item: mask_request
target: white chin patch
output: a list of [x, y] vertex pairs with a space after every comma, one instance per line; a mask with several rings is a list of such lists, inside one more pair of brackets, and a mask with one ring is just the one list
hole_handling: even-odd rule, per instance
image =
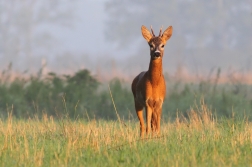
[[152, 59], [157, 60], [155, 59], [160, 59], [161, 57], [162, 56], [157, 57], [153, 56]]

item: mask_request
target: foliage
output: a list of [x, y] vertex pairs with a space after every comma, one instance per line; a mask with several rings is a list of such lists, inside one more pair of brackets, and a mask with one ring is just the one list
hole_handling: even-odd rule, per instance
[[[36, 115], [40, 118], [44, 114], [58, 118], [67, 115], [70, 119], [83, 118], [89, 119], [96, 118], [100, 118], [108, 120], [117, 120], [119, 115], [124, 120], [133, 119], [137, 119], [134, 108], [133, 97], [130, 88], [130, 84], [117, 78], [113, 79], [107, 84], [98, 82], [97, 80], [88, 70], [84, 69], [75, 73], [74, 75], [68, 75], [60, 76], [54, 73], [50, 73], [44, 78], [37, 76], [32, 76], [27, 79], [20, 79], [18, 78], [11, 82], [2, 80], [0, 83], [0, 117], [7, 117], [7, 111], [12, 109], [12, 114], [17, 118], [31, 118]], [[251, 120], [252, 112], [252, 97], [250, 96], [252, 89], [251, 85], [233, 84], [217, 84], [217, 82], [203, 81], [198, 84], [194, 83], [186, 83], [178, 82], [172, 83], [169, 81], [167, 87], [167, 95], [163, 107], [163, 120], [174, 120], [178, 112], [186, 115], [190, 108], [196, 105], [203, 99], [206, 104], [220, 117], [232, 117], [234, 114], [238, 116], [247, 115]]]

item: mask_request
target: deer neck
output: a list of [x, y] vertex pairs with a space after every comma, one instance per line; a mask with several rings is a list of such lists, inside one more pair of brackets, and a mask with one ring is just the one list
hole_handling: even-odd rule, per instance
[[151, 58], [148, 71], [149, 75], [149, 78], [152, 85], [158, 85], [159, 81], [162, 76], [162, 59], [160, 60], [152, 60]]

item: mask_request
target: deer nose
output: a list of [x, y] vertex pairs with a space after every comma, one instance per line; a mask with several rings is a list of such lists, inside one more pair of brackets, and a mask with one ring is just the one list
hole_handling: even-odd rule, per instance
[[155, 57], [160, 57], [161, 55], [160, 51], [155, 51], [154, 54]]

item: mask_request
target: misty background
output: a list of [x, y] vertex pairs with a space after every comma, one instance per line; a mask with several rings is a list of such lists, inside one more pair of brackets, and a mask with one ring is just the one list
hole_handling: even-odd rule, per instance
[[0, 70], [5, 70], [11, 62], [12, 68], [18, 74], [34, 73], [43, 67], [45, 73], [52, 71], [63, 74], [68, 73], [73, 73], [81, 69], [87, 68], [101, 80], [108, 80], [114, 77], [119, 77], [129, 81], [140, 72], [148, 69], [149, 59], [149, 48], [141, 33], [141, 25], [152, 26], [157, 35], [161, 26], [166, 27], [173, 25], [173, 34], [166, 46], [163, 61], [164, 72], [171, 76], [179, 76], [189, 79], [199, 79], [205, 76], [209, 76], [220, 68], [222, 76], [229, 76], [235, 74], [241, 74], [248, 81], [252, 81], [252, 51], [252, 0], [219, 0], [213, 1], [187, 0], [154, 1], [114, 0], [53, 0], [19, 0], [0, 0]]

